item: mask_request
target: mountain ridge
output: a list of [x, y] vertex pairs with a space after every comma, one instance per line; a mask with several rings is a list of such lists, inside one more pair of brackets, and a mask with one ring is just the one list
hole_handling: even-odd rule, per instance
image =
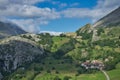
[[[91, 24], [87, 24], [78, 30], [74, 33], [63, 34], [59, 36], [54, 36], [49, 34], [24, 34], [16, 36], [17, 35], [7, 38], [9, 37], [4, 38], [0, 40], [0, 80], [1, 80], [2, 76], [4, 80], [34, 80], [43, 80], [41, 77], [44, 76], [44, 80], [47, 80], [51, 77], [51, 75], [53, 80], [57, 80], [53, 78], [56, 76], [52, 76], [53, 75], [57, 75], [58, 77], [62, 75], [65, 77], [65, 75], [69, 75], [71, 79], [77, 78], [80, 80], [82, 80], [78, 78], [82, 75], [79, 74], [89, 74], [93, 72], [95, 74], [99, 71], [95, 69], [94, 68], [89, 70], [82, 67], [81, 66], [82, 63], [87, 62], [88, 63], [93, 61], [97, 61], [104, 64], [104, 68], [102, 69], [108, 70], [115, 69], [115, 67], [120, 60], [120, 35], [119, 31], [120, 31], [120, 25], [116, 26], [114, 23], [111, 27], [108, 25], [115, 21], [113, 20], [109, 22], [109, 20], [104, 21], [105, 17], [100, 19], [101, 21], [103, 20], [103, 23], [99, 23], [99, 21], [98, 20], [99, 26], [97, 23], [96, 27], [92, 26]], [[116, 16], [118, 17], [119, 15], [114, 16], [116, 15], [113, 10], [112, 14], [114, 13], [114, 15], [113, 15], [108, 14], [110, 18], [115, 17], [116, 20]], [[43, 57], [45, 52], [46, 54], [48, 51], [48, 54]], [[47, 77], [46, 74], [50, 74], [50, 77]], [[73, 72], [72, 76], [68, 74], [72, 72]], [[6, 75], [5, 75], [8, 71], [9, 73], [10, 74]], [[37, 79], [36, 78], [37, 76], [41, 76]], [[118, 8], [117, 13], [119, 13], [119, 9]], [[119, 22], [119, 18], [117, 18], [118, 23]], [[7, 36], [8, 33], [4, 32]], [[30, 63], [30, 65], [27, 64]]]
[[118, 8], [114, 10], [102, 18], [98, 20], [98, 21], [93, 24], [93, 27], [104, 27], [111, 26], [117, 24], [115, 25], [120, 25], [120, 7], [118, 7]]
[[0, 38], [5, 38], [6, 37], [13, 36], [21, 34], [24, 34], [27, 33], [18, 26], [12, 23], [1, 22], [0, 20]]

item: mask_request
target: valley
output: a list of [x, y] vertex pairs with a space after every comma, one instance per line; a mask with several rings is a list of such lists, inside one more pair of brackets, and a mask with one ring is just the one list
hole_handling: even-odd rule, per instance
[[[0, 29], [0, 80], [110, 80], [105, 77], [107, 73], [111, 80], [119, 80], [120, 78], [119, 73], [120, 75], [120, 22], [115, 22], [120, 20], [119, 18], [113, 18], [113, 19], [117, 20], [114, 22], [115, 21], [109, 23], [109, 18], [112, 18], [108, 16], [108, 20], [104, 18], [101, 19], [93, 25], [91, 24], [87, 24], [74, 32], [70, 33], [63, 33], [59, 35], [55, 36], [56, 35], [51, 35], [48, 33], [35, 34], [27, 33], [21, 29], [17, 28], [12, 29], [6, 28], [10, 25], [1, 22]], [[113, 15], [120, 13], [120, 7], [111, 13], [109, 16], [115, 14]], [[103, 27], [102, 23], [100, 25], [102, 26], [94, 26], [99, 23], [99, 21], [103, 21], [106, 20]], [[15, 33], [19, 31], [22, 31], [19, 33]]]

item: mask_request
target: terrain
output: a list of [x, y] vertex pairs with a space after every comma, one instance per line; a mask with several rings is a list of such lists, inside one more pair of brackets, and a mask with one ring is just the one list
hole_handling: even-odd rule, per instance
[[[119, 80], [120, 78], [119, 73], [120, 75], [120, 22], [119, 24], [120, 19], [116, 17], [119, 17], [120, 12], [120, 8], [119, 8], [114, 11], [98, 21], [94, 24], [87, 24], [79, 29], [75, 32], [71, 33], [64, 33], [57, 36], [50, 35], [49, 33], [33, 34], [28, 34], [30, 33], [25, 34], [24, 33], [15, 36], [7, 37], [0, 39], [0, 79], [5, 80], [94, 80], [106, 80], [106, 78], [104, 74], [100, 71], [101, 67], [99, 67], [99, 63], [105, 65], [101, 68], [109, 75], [110, 79], [111, 80]], [[89, 68], [82, 66], [83, 63], [87, 63], [88, 67], [92, 65], [96, 65], [98, 67], [93, 68]], [[109, 21], [110, 17], [111, 18], [116, 20], [110, 21]], [[97, 61], [97, 65], [92, 63]], [[5, 31], [1, 29], [0, 28], [0, 32]], [[99, 22], [102, 21], [102, 23]]]
[[[110, 13], [99, 20], [95, 23], [94, 23], [93, 27], [102, 27], [111, 26], [120, 25], [119, 16], [120, 18], [119, 10], [120, 12], [120, 7]], [[116, 17], [116, 15], [117, 15], [117, 16]]]
[[4, 37], [14, 36], [20, 34], [24, 34], [27, 33], [18, 26], [12, 23], [6, 22], [1, 22], [0, 20], [0, 38], [6, 38]]

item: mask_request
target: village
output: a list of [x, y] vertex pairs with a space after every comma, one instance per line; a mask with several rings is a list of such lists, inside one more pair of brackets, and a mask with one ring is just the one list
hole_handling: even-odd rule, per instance
[[98, 60], [92, 60], [94, 61], [87, 60], [87, 61], [82, 63], [81, 66], [85, 67], [87, 69], [103, 69], [104, 67], [104, 66], [103, 62], [102, 62]]

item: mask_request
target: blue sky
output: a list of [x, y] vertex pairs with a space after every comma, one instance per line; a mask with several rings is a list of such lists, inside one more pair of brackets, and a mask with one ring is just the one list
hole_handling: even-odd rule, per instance
[[[61, 10], [66, 8], [72, 8], [72, 7], [75, 7], [75, 8], [78, 7], [78, 8], [93, 8], [97, 4], [97, 0], [51, 0], [57, 3], [49, 2], [49, 1], [46, 1], [46, 2], [40, 2], [40, 3], [36, 3], [35, 6], [44, 8], [44, 7], [49, 7], [49, 8], [56, 8], [57, 10]], [[64, 7], [60, 8], [60, 4], [59, 3], [61, 3], [61, 4], [67, 4], [68, 6], [64, 6]], [[77, 3], [76, 5], [73, 5], [74, 4]], [[73, 6], [72, 5], [73, 5]]]
[[48, 32], [73, 32], [75, 31], [86, 24], [89, 23], [93, 24], [95, 22], [99, 19], [101, 18], [115, 9], [120, 6], [120, 0], [0, 0], [0, 20], [3, 21], [8, 21], [13, 23], [19, 26], [23, 29], [28, 32], [37, 33], [44, 31], [43, 32], [47, 31]]
[[90, 23], [92, 21], [90, 19], [86, 18], [84, 19], [83, 17], [82, 19], [76, 18], [69, 18], [71, 19], [67, 18], [64, 18], [60, 19], [52, 20], [51, 23], [50, 21], [48, 25], [44, 25], [40, 27], [41, 31], [49, 31], [62, 32], [74, 32], [78, 29], [83, 26], [87, 23]]
[[[54, 20], [53, 20], [48, 23], [50, 24], [45, 25], [43, 25], [39, 28], [43, 31], [48, 31], [63, 32], [74, 32], [81, 27], [88, 23], [92, 23], [91, 19], [89, 18], [62, 18]], [[45, 7], [54, 8], [58, 11], [61, 11], [68, 8], [92, 8], [97, 4], [97, 0], [60, 0], [58, 3], [56, 2], [56, 4], [52, 4], [52, 3], [46, 1], [46, 2], [39, 3], [35, 4], [35, 6], [45, 8]], [[62, 6], [62, 4], [60, 7], [59, 3], [64, 4], [66, 4]], [[54, 1], [58, 1], [59, 0], [54, 0]]]

